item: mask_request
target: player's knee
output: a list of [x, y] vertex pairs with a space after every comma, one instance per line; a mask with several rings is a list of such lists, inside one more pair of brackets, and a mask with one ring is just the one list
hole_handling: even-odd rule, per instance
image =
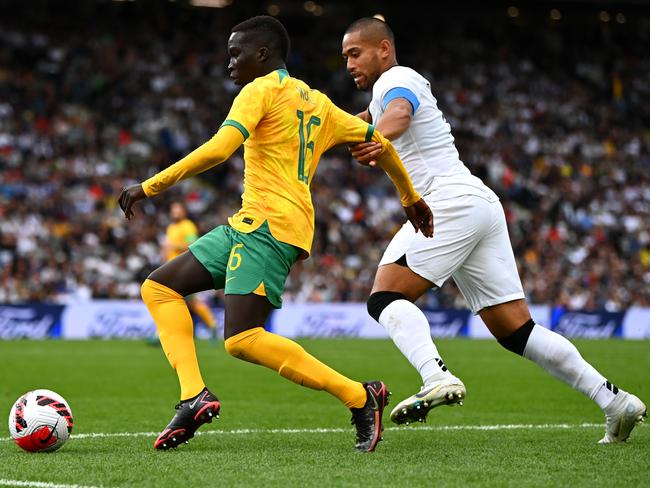
[[141, 296], [144, 303], [148, 306], [157, 303], [163, 303], [172, 300], [182, 300], [182, 296], [170, 288], [155, 281], [150, 279], [146, 279], [141, 286]]
[[224, 345], [226, 352], [230, 355], [234, 357], [240, 357], [244, 354], [246, 347], [242, 341], [237, 340], [236, 336], [228, 338], [224, 341]]
[[155, 300], [155, 286], [151, 280], [147, 279], [142, 283], [141, 288], [141, 296], [143, 301], [147, 306]]
[[367, 309], [369, 314], [378, 322], [381, 314], [386, 307], [396, 300], [407, 299], [403, 294], [397, 292], [387, 291], [379, 291], [381, 292], [376, 292], [370, 295], [367, 301]]
[[498, 340], [499, 344], [510, 351], [523, 356], [524, 351], [530, 335], [535, 325], [534, 320], [530, 319], [513, 333], [506, 337]]
[[232, 356], [246, 361], [255, 362], [250, 359], [253, 355], [251, 351], [256, 341], [259, 337], [259, 335], [265, 332], [263, 328], [259, 327], [258, 328], [250, 329], [231, 336], [226, 338], [224, 345], [227, 353]]

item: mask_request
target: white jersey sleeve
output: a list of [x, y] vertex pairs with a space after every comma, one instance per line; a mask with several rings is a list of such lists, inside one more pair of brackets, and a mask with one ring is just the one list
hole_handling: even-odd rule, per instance
[[373, 124], [377, 125], [390, 102], [398, 97], [409, 101], [413, 109], [411, 124], [404, 134], [392, 141], [410, 176], [416, 190], [423, 195], [436, 191], [444, 198], [452, 197], [459, 194], [488, 194], [491, 200], [497, 197], [479, 179], [471, 175], [468, 169], [460, 159], [449, 124], [440, 110], [432, 93], [429, 81], [411, 68], [400, 66], [394, 66], [383, 73], [374, 84], [369, 109]]

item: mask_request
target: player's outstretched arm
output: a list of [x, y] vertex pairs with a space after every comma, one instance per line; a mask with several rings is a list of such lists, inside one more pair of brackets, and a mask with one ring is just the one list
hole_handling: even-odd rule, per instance
[[[413, 112], [413, 108], [410, 102], [403, 98], [396, 98], [388, 104], [384, 113], [376, 125], [376, 129], [385, 137], [391, 141], [399, 137], [409, 128], [412, 118]], [[361, 143], [353, 144], [349, 146], [350, 151], [353, 158], [363, 165], [370, 166], [375, 166], [376, 157], [381, 153], [382, 147], [377, 143], [373, 142]], [[366, 111], [356, 115], [366, 122], [370, 122], [367, 109]], [[365, 114], [367, 118], [362, 115]]]
[[214, 137], [179, 161], [140, 184], [132, 185], [123, 189], [118, 199], [119, 204], [127, 219], [131, 219], [133, 215], [133, 205], [144, 198], [154, 196], [180, 181], [205, 171], [227, 160], [232, 154], [244, 141], [244, 136], [240, 130], [229, 125], [221, 127]]
[[351, 115], [332, 104], [331, 120], [336, 128], [334, 135], [329, 142], [329, 147], [341, 143], [372, 142], [377, 143], [381, 150], [376, 159], [380, 166], [388, 175], [400, 194], [402, 206], [404, 207], [407, 217], [416, 230], [420, 230], [425, 236], [429, 237], [433, 236], [433, 219], [431, 211], [428, 206], [414, 188], [407, 172], [399, 156], [390, 141], [372, 126], [367, 124], [358, 117]]
[[383, 152], [376, 158], [379, 165], [388, 175], [393, 183], [400, 193], [402, 206], [403, 206], [408, 219], [414, 227], [416, 231], [420, 231], [427, 237], [433, 237], [433, 216], [429, 207], [414, 188], [407, 172], [393, 145], [377, 132], [376, 135], [382, 142], [385, 148]]

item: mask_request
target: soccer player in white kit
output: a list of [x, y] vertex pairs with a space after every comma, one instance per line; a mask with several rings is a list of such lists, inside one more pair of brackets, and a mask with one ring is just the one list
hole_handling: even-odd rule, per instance
[[[646, 406], [639, 398], [616, 387], [584, 360], [573, 344], [562, 336], [534, 322], [531, 317], [517, 270], [503, 210], [498, 198], [480, 179], [472, 175], [460, 159], [450, 128], [431, 92], [430, 83], [413, 69], [397, 65], [393, 34], [387, 23], [375, 18], [361, 18], [348, 28], [342, 40], [342, 54], [358, 89], [372, 91], [372, 99], [367, 110], [358, 115], [366, 121], [374, 123], [377, 129], [393, 143], [407, 170], [416, 189], [430, 206], [434, 216], [434, 237], [428, 238], [416, 232], [408, 221], [395, 235], [381, 259], [367, 305], [369, 313], [387, 330], [395, 344], [422, 376], [423, 386], [419, 392], [399, 403], [390, 414], [395, 423], [423, 421], [430, 409], [443, 404], [462, 403], [467, 391], [463, 383], [448, 370], [431, 338], [429, 324], [424, 314], [413, 303], [431, 287], [440, 287], [448, 278], [452, 277], [474, 313], [479, 315], [502, 346], [536, 363], [550, 373], [596, 402], [606, 415], [606, 432], [600, 443], [625, 442], [634, 426], [647, 416]], [[372, 143], [364, 143], [351, 147], [352, 155], [363, 164], [371, 164], [381, 149]]]

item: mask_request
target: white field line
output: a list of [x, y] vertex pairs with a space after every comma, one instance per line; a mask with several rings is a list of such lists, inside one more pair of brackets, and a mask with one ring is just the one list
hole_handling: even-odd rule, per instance
[[94, 486], [71, 484], [59, 484], [47, 482], [30, 481], [16, 480], [0, 479], [0, 486], [18, 487], [41, 488], [99, 488]]
[[[505, 424], [483, 425], [459, 425], [433, 426], [416, 424], [412, 427], [387, 427], [386, 431], [489, 431], [512, 430], [555, 430], [578, 429], [604, 427], [605, 424], [583, 423], [581, 424]], [[280, 428], [276, 429], [244, 429], [222, 430], [211, 430], [199, 432], [195, 435], [238, 435], [261, 434], [313, 434], [346, 433], [352, 432], [352, 428], [303, 428], [299, 429]], [[84, 433], [72, 435], [71, 439], [87, 439], [121, 437], [156, 437], [159, 432], [113, 432], [99, 433]], [[5, 441], [11, 440], [11, 438], [1, 438], [0, 440]]]

